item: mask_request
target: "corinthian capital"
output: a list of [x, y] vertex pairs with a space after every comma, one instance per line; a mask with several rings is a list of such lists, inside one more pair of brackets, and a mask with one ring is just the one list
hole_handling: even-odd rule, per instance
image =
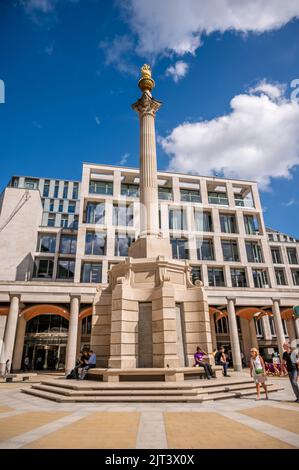
[[147, 114], [151, 114], [153, 117], [161, 106], [163, 104], [159, 101], [155, 100], [147, 90], [146, 90], [138, 100], [133, 104], [132, 103], [132, 108], [142, 116], [142, 115]]

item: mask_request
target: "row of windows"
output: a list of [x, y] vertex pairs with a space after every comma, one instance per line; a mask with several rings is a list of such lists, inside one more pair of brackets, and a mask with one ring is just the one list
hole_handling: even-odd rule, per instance
[[[74, 214], [76, 211], [76, 202], [74, 201], [68, 201], [67, 203], [67, 207], [65, 207], [65, 204], [63, 200], [59, 200], [58, 205], [57, 204], [55, 209], [55, 201], [54, 199], [50, 199], [49, 203], [49, 207], [48, 211], [51, 212], [61, 212], [59, 213], [67, 212], [71, 214]], [[43, 201], [43, 205], [45, 208], [45, 201]]]
[[[217, 320], [214, 315], [214, 321], [216, 334], [224, 334], [229, 335], [229, 326], [228, 317], [224, 316]], [[264, 334], [263, 321], [259, 318], [253, 318], [254, 322], [256, 334], [258, 338], [263, 338]], [[275, 324], [274, 319], [272, 315], [268, 315], [270, 330], [272, 336], [276, 336]], [[288, 333], [287, 329], [286, 320], [282, 319], [282, 323], [285, 336], [288, 337]], [[237, 321], [238, 333], [241, 333], [241, 328], [240, 319], [237, 315]]]
[[[105, 225], [105, 201], [101, 202], [87, 202], [86, 209], [84, 215], [84, 223]], [[113, 204], [113, 225], [132, 226], [134, 225], [133, 205], [127, 205]], [[207, 232], [214, 232], [214, 227], [213, 220], [211, 212], [207, 211], [201, 211], [194, 209], [194, 222], [196, 231]], [[187, 230], [187, 214], [186, 209], [180, 208], [181, 209], [171, 208], [169, 210], [169, 229], [176, 230]], [[234, 214], [223, 213], [219, 213], [221, 231], [224, 233], [238, 233], [236, 217]], [[254, 234], [258, 234], [260, 230], [258, 218], [254, 215], [245, 214], [244, 217], [245, 232], [250, 235]], [[160, 227], [161, 225], [161, 212], [160, 214]]]
[[[56, 235], [48, 234], [43, 234], [39, 236], [37, 251], [41, 252], [52, 253], [56, 253]], [[76, 254], [77, 238], [76, 236], [68, 235], [62, 235], [60, 239], [59, 253], [66, 254]]]
[[[208, 278], [209, 286], [214, 287], [226, 287], [224, 272], [223, 268], [212, 268], [208, 268]], [[232, 287], [249, 287], [246, 271], [244, 268], [231, 268], [230, 271], [231, 281]], [[263, 269], [256, 269], [252, 271], [254, 287], [261, 288], [269, 287], [268, 276], [267, 271]], [[275, 273], [277, 285], [287, 285], [284, 269], [275, 269]], [[192, 266], [192, 279], [194, 283], [197, 280], [202, 280], [201, 267], [199, 266]], [[291, 270], [293, 284], [299, 287], [299, 270]]]
[[[91, 180], [89, 184], [89, 194], [109, 195], [113, 195], [113, 182], [109, 181], [105, 181]], [[180, 200], [183, 202], [188, 202], [201, 203], [202, 201], [201, 195], [199, 189], [192, 189], [180, 188]], [[227, 206], [229, 205], [228, 197], [226, 191], [224, 192], [208, 191], [208, 200], [210, 204], [224, 205]], [[253, 208], [254, 206], [253, 199], [251, 191], [248, 191], [246, 195], [235, 194], [234, 198], [236, 206], [248, 207]], [[139, 197], [139, 185], [135, 184], [121, 184], [121, 194], [130, 197]], [[172, 189], [168, 187], [158, 186], [158, 198], [161, 200], [173, 200], [173, 196]]]
[[[299, 264], [298, 261], [298, 256], [297, 251], [295, 247], [290, 247], [292, 248], [287, 247], [286, 250], [289, 264]], [[276, 264], [284, 264], [283, 262], [282, 255], [280, 247], [271, 247], [271, 251], [273, 263]]]
[[59, 220], [56, 214], [50, 214], [49, 212], [46, 224], [49, 227], [58, 227], [67, 229], [68, 228], [73, 230], [77, 230], [78, 228], [78, 217], [77, 215], [73, 216], [70, 216], [62, 214], [60, 220], [61, 221], [57, 221]]
[[[102, 281], [102, 264], [97, 262], [85, 262], [82, 264], [81, 277], [81, 282], [88, 283], [98, 283]], [[75, 264], [75, 260], [69, 259], [59, 258], [58, 261], [56, 279], [74, 280]], [[53, 278], [54, 260], [50, 259], [37, 259], [35, 261], [35, 266], [33, 276], [39, 278]], [[223, 268], [213, 267], [208, 268], [208, 285], [211, 287], [226, 287], [224, 272]], [[241, 288], [249, 287], [246, 272], [244, 268], [230, 268], [230, 274], [232, 287]], [[267, 271], [265, 270], [257, 269], [252, 271], [253, 281], [255, 288], [264, 288], [269, 286]], [[192, 279], [194, 283], [197, 280], [202, 280], [201, 266], [192, 266]], [[275, 271], [278, 286], [279, 285], [286, 285], [284, 271], [279, 269]], [[294, 286], [299, 286], [299, 270], [292, 270], [292, 278]], [[120, 239], [119, 248], [119, 253], [127, 251], [128, 246], [125, 242], [123, 245], [123, 239]], [[122, 253], [118, 256], [124, 256]]]
[[[53, 195], [50, 196], [54, 198], [62, 197], [63, 199], [67, 199], [68, 197], [70, 182], [66, 181], [63, 183], [62, 194], [59, 194], [60, 185], [60, 181], [56, 180], [54, 184], [54, 188]], [[41, 180], [36, 178], [30, 178], [26, 177], [28, 178], [24, 178], [24, 189], [39, 189], [40, 183]], [[77, 200], [79, 197], [79, 182], [72, 182], [71, 199]], [[49, 197], [50, 193], [50, 180], [46, 179], [44, 182], [42, 197]], [[13, 187], [20, 187], [20, 177], [14, 177], [11, 183]]]

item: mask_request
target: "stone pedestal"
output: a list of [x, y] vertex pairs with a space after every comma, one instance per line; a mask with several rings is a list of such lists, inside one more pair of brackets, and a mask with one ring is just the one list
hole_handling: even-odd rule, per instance
[[[140, 307], [146, 303], [146, 314], [151, 315], [151, 328], [148, 335], [152, 335], [152, 366], [161, 368], [187, 366], [193, 366], [193, 355], [198, 345], [208, 352], [212, 350], [208, 305], [201, 285], [194, 286], [191, 282], [190, 277], [191, 269], [187, 263], [158, 257], [155, 259], [138, 259], [128, 258], [111, 269], [109, 273], [109, 287], [103, 291], [95, 298], [91, 344], [98, 357], [98, 366], [113, 368], [135, 368], [145, 363], [139, 343], [140, 327]], [[180, 308], [180, 322], [177, 316], [177, 308]]]

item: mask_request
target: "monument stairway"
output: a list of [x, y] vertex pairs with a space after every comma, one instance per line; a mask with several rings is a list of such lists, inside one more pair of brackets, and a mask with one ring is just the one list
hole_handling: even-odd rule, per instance
[[[163, 382], [122, 382], [110, 383], [90, 381], [80, 381], [60, 379], [48, 380], [44, 380], [39, 384], [34, 384], [30, 387], [23, 388], [22, 392], [42, 398], [62, 403], [114, 403], [125, 402], [129, 403], [146, 402], [175, 402], [202, 403], [202, 402], [255, 395], [256, 391], [255, 386], [251, 378], [246, 378], [240, 377], [206, 380], [197, 380], [171, 383]], [[274, 392], [284, 389], [278, 384], [267, 383], [269, 392]]]

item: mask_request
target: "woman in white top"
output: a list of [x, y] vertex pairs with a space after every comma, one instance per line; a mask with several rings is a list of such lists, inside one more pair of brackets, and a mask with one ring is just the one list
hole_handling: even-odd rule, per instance
[[250, 351], [251, 358], [250, 363], [250, 373], [253, 378], [256, 385], [256, 387], [257, 395], [256, 400], [260, 400], [260, 384], [264, 388], [266, 397], [267, 400], [268, 398], [268, 394], [266, 382], [267, 379], [265, 371], [265, 366], [264, 362], [262, 358], [259, 354], [259, 352], [256, 348], [252, 348]]

